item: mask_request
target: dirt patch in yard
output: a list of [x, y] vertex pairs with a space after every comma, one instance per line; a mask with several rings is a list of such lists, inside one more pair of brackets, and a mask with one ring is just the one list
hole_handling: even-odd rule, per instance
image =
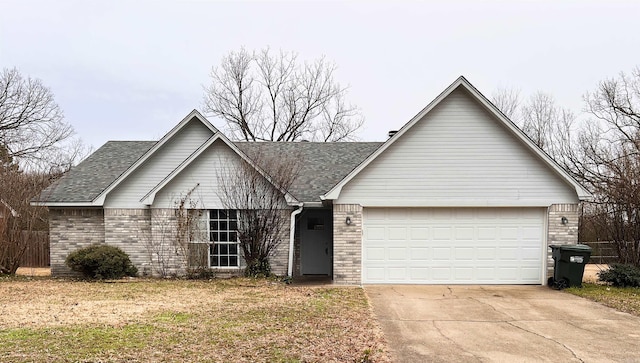
[[324, 362], [389, 361], [384, 340], [361, 288], [289, 286], [273, 281], [242, 279], [201, 281], [126, 280], [110, 283], [95, 283], [23, 277], [0, 279], [0, 362], [40, 361], [99, 361], [108, 362], [131, 361], [242, 361]]
[[16, 272], [16, 275], [22, 276], [41, 277], [47, 276], [51, 276], [51, 269], [47, 267], [19, 267]]

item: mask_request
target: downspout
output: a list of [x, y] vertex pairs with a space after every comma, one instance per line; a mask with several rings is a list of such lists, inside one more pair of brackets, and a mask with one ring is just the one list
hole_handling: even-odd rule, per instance
[[288, 277], [293, 277], [294, 248], [295, 228], [295, 220], [296, 216], [302, 212], [303, 208], [303, 203], [298, 204], [298, 209], [294, 210], [291, 214], [290, 229], [289, 254], [288, 259]]

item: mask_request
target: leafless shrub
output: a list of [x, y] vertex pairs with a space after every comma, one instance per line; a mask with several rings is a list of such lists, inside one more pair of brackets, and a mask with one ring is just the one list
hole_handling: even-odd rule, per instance
[[49, 174], [27, 173], [21, 172], [15, 167], [5, 165], [0, 167], [0, 274], [15, 274], [28, 245], [25, 240], [25, 232], [43, 231], [48, 230], [48, 213], [45, 207], [34, 207], [30, 205], [30, 199], [52, 182]]
[[187, 276], [203, 276], [208, 268], [208, 243], [201, 242], [209, 240], [204, 236], [207, 227], [203, 225], [203, 207], [198, 200], [191, 197], [198, 186], [197, 185], [171, 202], [175, 208], [152, 210], [149, 229], [141, 232], [140, 236], [148, 252], [154, 274], [163, 277], [175, 276], [184, 267]]
[[300, 161], [297, 155], [268, 155], [255, 152], [249, 156], [250, 162], [242, 160], [233, 166], [229, 165], [225, 171], [225, 175], [218, 176], [218, 183], [220, 187], [219, 196], [225, 208], [234, 210], [238, 210], [238, 238], [243, 257], [247, 265], [245, 272], [247, 276], [269, 275], [271, 270], [269, 259], [280, 245], [284, 233], [289, 225], [289, 209], [285, 198], [286, 192], [297, 178], [300, 167]]

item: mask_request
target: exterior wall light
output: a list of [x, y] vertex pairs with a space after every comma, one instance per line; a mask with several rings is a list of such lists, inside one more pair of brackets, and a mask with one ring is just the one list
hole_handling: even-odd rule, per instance
[[564, 225], [568, 224], [568, 220], [567, 218], [563, 216], [561, 219], [562, 226], [563, 225]]
[[352, 221], [350, 217], [348, 216], [347, 216], [345, 221], [346, 225], [351, 225], [352, 223]]

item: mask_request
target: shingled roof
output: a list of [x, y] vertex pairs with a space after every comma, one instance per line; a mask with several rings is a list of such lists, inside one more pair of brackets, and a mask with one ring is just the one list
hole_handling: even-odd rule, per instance
[[[329, 143], [305, 142], [238, 142], [234, 144], [243, 152], [253, 156], [257, 152], [268, 156], [289, 155], [293, 154], [301, 158], [302, 164], [299, 176], [289, 191], [297, 200], [308, 202], [320, 201], [320, 196], [329, 190], [379, 147], [383, 143], [377, 142], [351, 142]], [[109, 141], [55, 183], [41, 193], [35, 202], [50, 202], [73, 203], [91, 202], [151, 148], [157, 142], [153, 141]]]
[[103, 191], [157, 142], [155, 141], [109, 141], [68, 172], [61, 178], [43, 191], [34, 202], [63, 202], [67, 203], [90, 202]]
[[326, 143], [320, 142], [236, 142], [235, 145], [249, 156], [259, 153], [266, 155], [268, 160], [281, 155], [294, 155], [301, 159], [301, 165], [300, 174], [288, 192], [298, 200], [305, 202], [313, 202], [320, 201], [320, 195], [326, 193], [378, 148], [383, 143], [377, 142], [330, 142]]

